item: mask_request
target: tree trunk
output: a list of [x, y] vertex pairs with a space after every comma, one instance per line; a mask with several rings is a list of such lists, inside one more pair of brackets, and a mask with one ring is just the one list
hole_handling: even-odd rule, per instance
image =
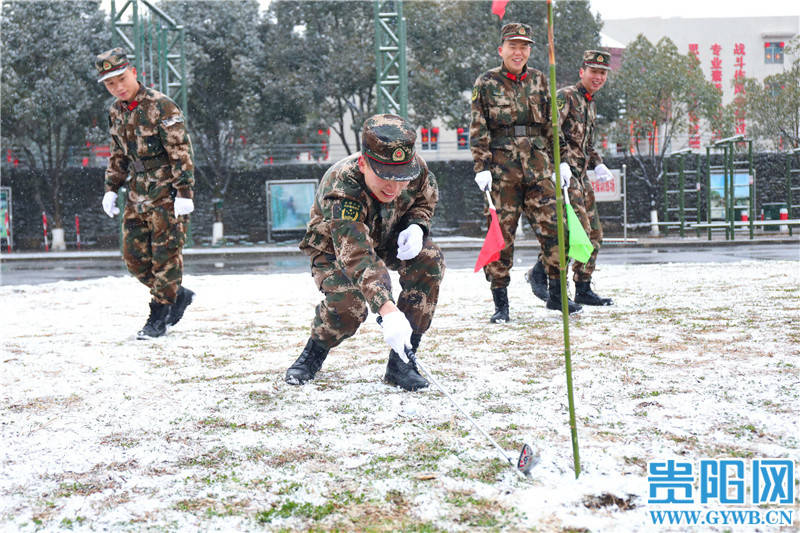
[[54, 251], [61, 251], [66, 250], [65, 235], [64, 229], [59, 227], [54, 227], [51, 232], [52, 238], [52, 242], [51, 249]]

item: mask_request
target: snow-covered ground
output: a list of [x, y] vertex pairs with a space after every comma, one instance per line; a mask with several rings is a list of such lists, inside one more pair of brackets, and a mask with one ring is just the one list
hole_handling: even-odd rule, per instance
[[[534, 299], [518, 268], [510, 288], [512, 323], [490, 325], [491, 295], [482, 275], [455, 269], [447, 271], [434, 324], [424, 338], [418, 355], [454, 397], [514, 458], [525, 441], [542, 456], [530, 480], [520, 480], [499, 455], [435, 387], [411, 394], [381, 383], [388, 349], [372, 316], [353, 337], [331, 352], [315, 382], [298, 388], [284, 383], [283, 374], [304, 347], [318, 294], [309, 274], [189, 276], [184, 283], [199, 295], [182, 320], [166, 337], [148, 342], [133, 338], [147, 316], [147, 290], [130, 277], [1, 288], [0, 529], [185, 530], [388, 530], [685, 531], [730, 530], [731, 526], [654, 526], [649, 512], [647, 462], [671, 459], [696, 463], [702, 458], [781, 458], [795, 460], [795, 479], [800, 481], [800, 269], [797, 262], [745, 262], [603, 267], [595, 276], [597, 292], [615, 298], [614, 308], [588, 308], [569, 324], [582, 474], [575, 481], [568, 415], [561, 318]], [[793, 525], [747, 527], [746, 531], [797, 531], [799, 486], [794, 483], [795, 505], [771, 508], [793, 511]], [[691, 509], [722, 509], [726, 506], [706, 504]]]

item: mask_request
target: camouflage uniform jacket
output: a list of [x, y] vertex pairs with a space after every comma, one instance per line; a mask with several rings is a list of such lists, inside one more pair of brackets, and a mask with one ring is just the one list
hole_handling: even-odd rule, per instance
[[438, 187], [435, 177], [420, 156], [416, 156], [421, 168], [421, 174], [391, 202], [382, 203], [372, 196], [357, 165], [360, 152], [339, 161], [326, 171], [319, 185], [311, 212], [306, 234], [298, 247], [309, 256], [323, 253], [336, 256], [336, 262], [351, 282], [360, 290], [371, 310], [376, 313], [385, 302], [393, 301], [389, 273], [381, 257], [389, 253], [396, 254], [398, 234], [412, 224], [418, 224], [427, 236], [438, 197]]
[[175, 195], [186, 198], [193, 198], [194, 174], [192, 146], [186, 129], [183, 114], [176, 104], [164, 94], [141, 85], [139, 90], [130, 104], [115, 99], [109, 110], [109, 127], [112, 138], [110, 159], [105, 175], [105, 190], [116, 192], [125, 182], [130, 171], [131, 178], [128, 184], [128, 200], [140, 213], [170, 203]]
[[[549, 112], [550, 104], [548, 82], [542, 72], [526, 66], [520, 75], [513, 75], [502, 65], [486, 72], [477, 78], [472, 93], [470, 137], [470, 148], [473, 156], [475, 173], [490, 169], [494, 152], [498, 150], [511, 151], [511, 159], [520, 160], [519, 151], [527, 149], [528, 143], [532, 152], [539, 152], [544, 158], [547, 168], [523, 169], [525, 175], [549, 176], [552, 171], [552, 126]], [[508, 131], [516, 125], [530, 125], [528, 136], [515, 136]], [[534, 162], [543, 160], [533, 155], [527, 160]]]
[[587, 169], [602, 163], [602, 158], [593, 147], [593, 136], [595, 127], [596, 115], [595, 104], [584, 87], [579, 83], [574, 86], [566, 87], [558, 90], [556, 99], [558, 108], [560, 125], [566, 142], [566, 151], [561, 154], [564, 159], [570, 166], [575, 176], [584, 176]]

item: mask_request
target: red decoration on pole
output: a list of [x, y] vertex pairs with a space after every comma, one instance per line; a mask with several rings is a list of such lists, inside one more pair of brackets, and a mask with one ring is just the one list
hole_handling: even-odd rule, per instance
[[80, 226], [79, 217], [76, 213], [75, 217], [76, 239], [77, 248], [79, 251], [81, 247], [80, 232]]
[[47, 223], [47, 217], [45, 212], [42, 212], [42, 216], [43, 230], [44, 241], [45, 251], [49, 251], [49, 247], [47, 237], [48, 224]]
[[507, 4], [509, 0], [493, 0], [491, 8], [491, 12], [496, 15], [502, 20], [504, 16]]
[[7, 246], [7, 250], [10, 254], [12, 250], [11, 245], [11, 230], [9, 216], [9, 211], [7, 208], [5, 211], [5, 224], [6, 230]]

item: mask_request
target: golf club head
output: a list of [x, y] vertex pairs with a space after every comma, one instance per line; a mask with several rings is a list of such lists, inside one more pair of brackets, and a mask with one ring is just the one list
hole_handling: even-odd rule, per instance
[[517, 469], [528, 477], [530, 471], [537, 461], [537, 457], [532, 448], [528, 444], [524, 444], [521, 451], [519, 458], [517, 462]]

